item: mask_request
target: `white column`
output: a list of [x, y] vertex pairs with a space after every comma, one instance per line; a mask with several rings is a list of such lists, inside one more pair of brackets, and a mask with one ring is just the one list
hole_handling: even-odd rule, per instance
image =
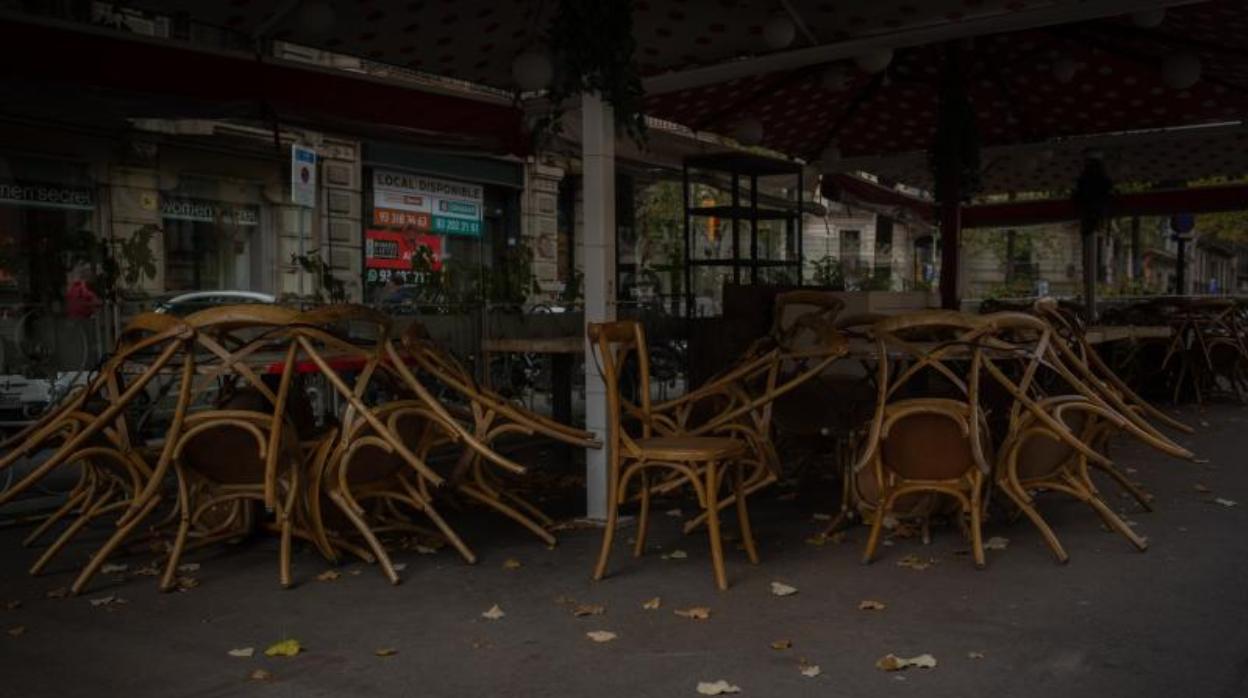
[[[613, 109], [596, 95], [582, 94], [582, 145], [584, 232], [582, 238], [584, 266], [585, 323], [613, 320], [615, 316], [615, 134]], [[592, 347], [586, 346], [586, 426], [601, 442], [606, 443], [608, 415], [605, 388], [592, 355]], [[605, 448], [586, 450], [587, 518], [604, 520], [607, 512], [608, 454]]]

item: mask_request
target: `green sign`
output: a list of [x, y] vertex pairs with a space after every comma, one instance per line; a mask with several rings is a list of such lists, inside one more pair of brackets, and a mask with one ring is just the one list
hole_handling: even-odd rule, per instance
[[433, 217], [433, 232], [451, 235], [466, 235], [477, 236], [481, 234], [481, 220], [469, 220], [457, 218], [452, 218], [435, 215]]

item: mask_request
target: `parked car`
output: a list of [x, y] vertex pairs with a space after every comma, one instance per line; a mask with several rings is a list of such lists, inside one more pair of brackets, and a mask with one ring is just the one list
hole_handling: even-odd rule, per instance
[[157, 300], [154, 312], [183, 316], [208, 308], [226, 305], [243, 304], [276, 304], [276, 298], [272, 295], [258, 292], [235, 290], [212, 290], [182, 293]]

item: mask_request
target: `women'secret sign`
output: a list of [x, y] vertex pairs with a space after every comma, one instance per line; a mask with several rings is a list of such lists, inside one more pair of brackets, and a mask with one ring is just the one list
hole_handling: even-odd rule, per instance
[[409, 228], [446, 235], [481, 236], [483, 215], [483, 193], [482, 186], [406, 173], [375, 170], [373, 183], [374, 209], [374, 225]]

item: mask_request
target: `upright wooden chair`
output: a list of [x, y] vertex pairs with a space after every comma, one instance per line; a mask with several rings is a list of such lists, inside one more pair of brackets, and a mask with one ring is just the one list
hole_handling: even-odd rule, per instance
[[[657, 436], [651, 407], [649, 366], [644, 333], [641, 324], [631, 321], [590, 324], [588, 334], [607, 390], [608, 404], [608, 518], [593, 578], [597, 581], [605, 576], [621, 504], [625, 501], [630, 481], [636, 476], [639, 480], [641, 510], [634, 556], [640, 556], [644, 549], [645, 531], [649, 521], [650, 488], [649, 473], [655, 469], [674, 471], [685, 477], [694, 490], [700, 506], [707, 514], [707, 524], [716, 586], [722, 590], [727, 588], [720, 529], [719, 506], [720, 489], [727, 477], [732, 478], [743, 542], [751, 562], [757, 563], [757, 553], [750, 526], [744, 489], [746, 474], [743, 460], [751, 451], [748, 442], [739, 438], [720, 436]], [[625, 363], [634, 358], [637, 364], [636, 401], [626, 400], [621, 383]]]
[[[873, 561], [885, 519], [903, 497], [921, 493], [950, 496], [969, 520], [973, 559], [978, 568], [984, 565], [981, 529], [984, 488], [990, 470], [986, 426], [979, 398], [979, 377], [982, 358], [979, 343], [990, 330], [979, 318], [952, 311], [934, 310], [891, 317], [876, 324], [872, 330], [877, 346], [877, 404], [861, 456], [855, 468], [857, 479], [869, 478], [876, 500], [863, 563]], [[937, 384], [945, 397], [928, 397]]]

